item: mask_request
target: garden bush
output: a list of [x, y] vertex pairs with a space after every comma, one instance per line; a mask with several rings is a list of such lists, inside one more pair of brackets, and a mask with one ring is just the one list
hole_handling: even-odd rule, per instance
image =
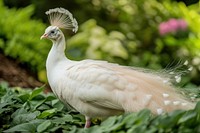
[[1, 11], [0, 24], [1, 29], [0, 32], [0, 48], [3, 53], [8, 56], [18, 60], [18, 62], [19, 62], [25, 66], [31, 71], [37, 75], [37, 71], [39, 73], [45, 70], [45, 62], [47, 55], [48, 52], [51, 46], [45, 41], [40, 41], [40, 37], [43, 33], [46, 26], [42, 22], [38, 20], [33, 20], [31, 17], [32, 12], [33, 14], [34, 8], [32, 5], [22, 9], [9, 9], [3, 5], [2, 0], [0, 0], [0, 13]]
[[200, 102], [195, 105], [197, 106], [193, 109], [188, 111], [178, 110], [168, 113], [162, 115], [154, 116], [151, 114], [149, 110], [143, 110], [139, 112], [135, 113], [129, 113], [118, 116], [113, 116], [106, 119], [101, 122], [99, 119], [94, 119], [92, 122], [92, 127], [88, 129], [83, 129], [85, 121], [83, 116], [69, 107], [70, 106], [65, 106], [55, 97], [53, 93], [49, 93], [47, 94], [43, 93], [44, 87], [37, 88], [33, 91], [17, 87], [13, 88], [9, 88], [6, 83], [0, 83], [0, 132], [27, 132], [34, 133], [36, 132], [41, 133], [45, 132], [82, 133], [109, 133], [113, 132], [118, 133], [130, 133], [134, 132], [143, 133], [153, 133], [157, 132], [162, 133], [168, 133], [166, 132], [175, 133], [179, 132], [182, 133], [195, 133], [200, 132]]
[[[83, 59], [87, 58], [100, 59], [105, 59], [111, 62], [116, 62], [120, 64], [132, 66], [140, 66], [155, 69], [160, 69], [165, 67], [175, 60], [184, 59], [188, 59], [194, 68], [191, 75], [187, 76], [186, 81], [194, 81], [194, 83], [199, 84], [199, 65], [200, 42], [199, 33], [200, 17], [198, 13], [198, 5], [194, 5], [190, 7], [186, 7], [183, 3], [171, 2], [169, 0], [161, 1], [160, 2], [155, 0], [149, 1], [142, 0], [140, 1], [135, 0], [127, 1], [128, 0], [120, 1], [108, 1], [104, 0], [103, 2], [94, 4], [94, 5], [104, 16], [97, 19], [91, 19], [82, 24], [78, 33], [68, 40], [68, 44], [69, 48], [67, 54], [72, 55], [71, 59]], [[163, 35], [159, 33], [159, 28], [162, 23], [169, 21], [170, 20], [183, 20], [186, 24], [186, 30], [182, 31], [178, 29], [173, 33]]]

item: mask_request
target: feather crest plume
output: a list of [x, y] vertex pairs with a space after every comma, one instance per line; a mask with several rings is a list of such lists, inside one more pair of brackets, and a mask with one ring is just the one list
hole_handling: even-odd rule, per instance
[[78, 24], [75, 18], [73, 18], [73, 15], [67, 10], [63, 8], [53, 8], [55, 9], [51, 9], [45, 12], [46, 15], [48, 15], [50, 23], [52, 26], [56, 26], [60, 28], [67, 29], [69, 29], [76, 33], [78, 29]]

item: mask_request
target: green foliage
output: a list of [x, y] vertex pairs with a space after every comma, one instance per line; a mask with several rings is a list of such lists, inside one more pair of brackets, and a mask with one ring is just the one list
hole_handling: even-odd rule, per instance
[[0, 132], [4, 131], [5, 132], [50, 132], [61, 131], [63, 130], [68, 131], [73, 129], [73, 125], [77, 127], [82, 127], [83, 123], [84, 125], [83, 119], [84, 117], [76, 112], [65, 107], [64, 106], [52, 93], [45, 94], [43, 93], [44, 87], [38, 88], [32, 91], [30, 90], [24, 90], [20, 88], [10, 88], [5, 84], [1, 84], [0, 87], [0, 120], [1, 118], [0, 125]]
[[[111, 57], [118, 57], [125, 60], [128, 58], [128, 54], [125, 48], [122, 44], [123, 41], [125, 41], [125, 36], [121, 33], [117, 31], [113, 31], [108, 34], [107, 35], [106, 30], [99, 26], [98, 27], [95, 20], [90, 20], [80, 26], [82, 27], [79, 29], [82, 31], [70, 39], [69, 39], [68, 43], [69, 49], [67, 52], [68, 53], [74, 58], [77, 57], [77, 59], [81, 59], [85, 57], [96, 59], [104, 59], [108, 60], [113, 58]], [[82, 46], [82, 50], [80, 52], [79, 48], [81, 48]]]
[[86, 129], [83, 128], [85, 120], [83, 116], [71, 109], [67, 105], [66, 107], [51, 93], [45, 94], [43, 93], [44, 89], [43, 87], [37, 88], [32, 91], [19, 88], [10, 88], [4, 83], [0, 85], [0, 132], [36, 132], [40, 133], [45, 132], [53, 132], [88, 133], [108, 133], [112, 132], [119, 133], [130, 133], [134, 132], [143, 133], [152, 133], [157, 132], [161, 133], [172, 132], [179, 132], [183, 133], [196, 132], [200, 132], [200, 102], [196, 105], [195, 109], [187, 111], [179, 110], [170, 113], [157, 116], [152, 115], [149, 110], [143, 110], [137, 113], [129, 113], [118, 116], [113, 116], [106, 119], [100, 124], [96, 124], [98, 123], [96, 119], [94, 119], [92, 128]]
[[[99, 18], [91, 19], [82, 24], [78, 33], [68, 40], [68, 50], [67, 52], [70, 58], [78, 60], [88, 58], [99, 59], [103, 59], [125, 65], [136, 66], [141, 66], [156, 69], [165, 68], [171, 61], [179, 59], [188, 59], [194, 67], [194, 69], [191, 75], [187, 77], [187, 81], [199, 79], [199, 58], [200, 48], [199, 28], [200, 24], [198, 10], [197, 6], [186, 7], [183, 3], [172, 2], [168, 0], [163, 1], [153, 0], [149, 1], [143, 0], [138, 1], [136, 0], [110, 1], [104, 0], [100, 2], [96, 1], [92, 3], [94, 8], [90, 10], [97, 10], [103, 14], [104, 18], [99, 15]], [[164, 36], [159, 35], [159, 24], [172, 18], [183, 19], [188, 23], [188, 29], [184, 36], [178, 36], [173, 34]]]
[[1, 14], [0, 23], [1, 28], [0, 33], [0, 49], [7, 55], [11, 57], [19, 60], [22, 64], [26, 64], [31, 70], [35, 72], [39, 72], [45, 69], [45, 61], [46, 57], [51, 45], [49, 45], [44, 41], [40, 41], [40, 37], [43, 33], [45, 28], [45, 26], [42, 22], [35, 20], [34, 21], [31, 17], [34, 11], [34, 7], [33, 6], [29, 6], [25, 8], [21, 9], [9, 9], [2, 4], [2, 0], [0, 0], [0, 10]]

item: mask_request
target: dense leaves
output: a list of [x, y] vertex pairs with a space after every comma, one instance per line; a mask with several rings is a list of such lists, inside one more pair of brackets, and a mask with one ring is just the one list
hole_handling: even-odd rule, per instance
[[45, 24], [38, 20], [35, 20], [31, 19], [31, 15], [32, 15], [34, 11], [34, 7], [32, 5], [25, 7], [27, 8], [19, 9], [9, 9], [3, 5], [2, 0], [0, 0], [0, 10], [1, 14], [0, 23], [1, 28], [0, 33], [0, 49], [4, 54], [13, 58], [19, 60], [20, 63], [23, 64], [29, 68], [32, 72], [36, 72], [40, 73], [40, 72], [44, 71], [45, 61], [46, 57], [51, 45], [49, 45], [44, 41], [40, 41], [40, 37], [44, 31], [45, 27]]
[[47, 132], [61, 131], [63, 130], [68, 131], [72, 129], [72, 125], [76, 126], [77, 127], [82, 127], [83, 123], [84, 123], [83, 118], [83, 116], [72, 110], [67, 109], [52, 93], [46, 94], [43, 93], [44, 88], [43, 87], [39, 88], [37, 88], [33, 91], [29, 90], [24, 90], [20, 88], [8, 88], [6, 84], [2, 84], [0, 87], [1, 96], [0, 94], [1, 101], [0, 104], [0, 113], [1, 123], [0, 132], [4, 131], [5, 132], [17, 132], [15, 131], [24, 132], [40, 132], [49, 131]]
[[[170, 63], [177, 59], [188, 59], [194, 67], [194, 69], [191, 75], [187, 77], [187, 81], [196, 80], [195, 83], [199, 84], [198, 78], [199, 68], [199, 48], [200, 44], [199, 33], [199, 27], [200, 23], [197, 5], [195, 6], [187, 7], [182, 3], [171, 2], [167, 0], [163, 1], [154, 0], [150, 1], [143, 0], [137, 1], [138, 0], [112, 1], [103, 0], [105, 1], [93, 5], [100, 11], [105, 13], [105, 19], [101, 18], [97, 19], [91, 19], [82, 24], [78, 33], [69, 39], [68, 44], [69, 48], [67, 52], [69, 58], [76, 59], [76, 60], [88, 58], [98, 59], [102, 59], [126, 65], [135, 66], [143, 66], [155, 69], [160, 69], [167, 66]], [[170, 20], [184, 20], [187, 24], [187, 30], [183, 31], [174, 31], [176, 28], [172, 29], [174, 33], [163, 35], [159, 33], [159, 25]]]
[[153, 116], [149, 110], [143, 110], [137, 113], [129, 113], [118, 116], [113, 116], [106, 119], [101, 122], [101, 124], [96, 124], [99, 123], [97, 119], [93, 119], [93, 126], [88, 129], [83, 129], [84, 123], [84, 117], [75, 111], [64, 105], [51, 93], [45, 94], [43, 93], [44, 87], [38, 88], [32, 91], [30, 90], [24, 90], [20, 88], [9, 88], [5, 83], [0, 85], [0, 126], [0, 132], [36, 132], [40, 133], [45, 132], [66, 132], [75, 133], [79, 132], [92, 133], [111, 133], [109, 132], [129, 133], [136, 132], [140, 133], [169, 132], [182, 132], [200, 132], [200, 102], [196, 105], [195, 109], [187, 111], [182, 110], [178, 110], [170, 113], [157, 116]]

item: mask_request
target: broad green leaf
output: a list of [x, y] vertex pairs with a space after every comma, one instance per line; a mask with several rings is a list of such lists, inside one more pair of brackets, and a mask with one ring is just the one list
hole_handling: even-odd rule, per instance
[[196, 106], [194, 110], [198, 113], [198, 114], [200, 118], [200, 100], [196, 105]]
[[46, 98], [46, 101], [51, 101], [57, 99], [53, 93], [49, 93]]
[[43, 104], [36, 109], [38, 110], [43, 110], [41, 111], [45, 110], [48, 110], [52, 108], [51, 106], [44, 104]]
[[49, 116], [51, 116], [58, 111], [56, 110], [58, 109], [53, 108], [53, 109], [43, 111], [38, 117], [39, 118], [45, 118]]
[[136, 117], [137, 116], [136, 113], [133, 113], [129, 114], [124, 118], [122, 122], [125, 123], [125, 127], [128, 128], [129, 128], [135, 123]]
[[65, 124], [67, 122], [73, 122], [73, 117], [71, 115], [67, 114], [65, 115], [60, 118], [60, 117], [53, 120], [52, 121], [53, 123], [60, 124]]
[[184, 113], [184, 111], [182, 110], [178, 110], [174, 111], [170, 113], [167, 115], [167, 114], [162, 116], [162, 115], [157, 117], [153, 122], [155, 124], [156, 124], [157, 127], [161, 129], [166, 129], [173, 128], [173, 126], [175, 126], [180, 118], [181, 118]]
[[24, 115], [22, 112], [18, 112], [18, 115], [17, 113], [14, 115], [12, 115], [16, 117], [13, 117], [12, 125], [13, 123], [13, 125], [17, 125], [22, 123], [26, 123], [35, 119], [36, 119], [36, 117], [41, 113], [38, 111], [36, 111], [32, 113], [31, 112], [27, 113], [23, 112], [25, 113]]
[[58, 100], [58, 101], [53, 103], [53, 101], [56, 101], [54, 100], [52, 101], [52, 105], [55, 109], [56, 107], [58, 111], [59, 111], [63, 110], [64, 106], [64, 104], [60, 102], [62, 101]]
[[140, 111], [137, 116], [143, 121], [147, 121], [150, 117], [151, 113], [150, 110], [145, 109], [145, 110]]
[[62, 125], [57, 125], [51, 128], [49, 128], [48, 132], [54, 133], [58, 130], [62, 128]]
[[46, 131], [48, 128], [49, 127], [50, 127], [52, 123], [51, 122], [50, 120], [47, 120], [45, 121], [38, 126], [37, 128], [37, 132], [41, 133], [42, 132]]
[[59, 102], [61, 101], [59, 99], [55, 99], [53, 100], [52, 101], [52, 106], [53, 106]]
[[113, 116], [111, 117], [110, 117], [101, 123], [102, 128], [103, 130], [111, 128], [115, 123], [117, 118], [117, 116]]
[[115, 124], [108, 129], [107, 131], [116, 131], [122, 129], [124, 125], [124, 123], [120, 123], [122, 122]]
[[40, 123], [44, 122], [45, 121], [40, 119], [37, 119], [30, 121], [26, 123], [19, 124], [4, 131], [5, 132], [35, 132], [37, 127]]
[[87, 132], [81, 129], [79, 129], [75, 126], [71, 126], [71, 131], [67, 131], [63, 130], [63, 133], [84, 133]]
[[14, 112], [11, 116], [13, 118], [18, 116], [19, 115], [24, 114], [28, 113], [26, 112], [28, 111], [23, 108], [20, 108]]
[[29, 100], [31, 100], [39, 94], [46, 88], [43, 87], [39, 87], [41, 88], [36, 88], [35, 91], [34, 89], [30, 95]]
[[23, 102], [25, 102], [29, 99], [30, 95], [31, 94], [26, 93], [18, 96]]
[[35, 132], [36, 130], [37, 125], [33, 123], [22, 123], [24, 124], [19, 124], [9, 129], [4, 131], [5, 132]]
[[47, 100], [45, 99], [41, 100], [37, 100], [35, 105], [34, 106], [33, 110], [35, 110], [40, 106]]
[[197, 113], [193, 111], [189, 111], [187, 112], [179, 119], [178, 123], [183, 123], [188, 121], [192, 119], [195, 119], [197, 117]]
[[46, 98], [43, 93], [41, 93], [37, 95], [31, 100], [42, 100], [46, 99]]
[[0, 109], [1, 109], [9, 105], [14, 104], [14, 102], [10, 101], [12, 102], [4, 102], [0, 103]]
[[87, 133], [104, 133], [102, 132], [106, 133], [100, 129], [102, 128], [95, 127], [94, 125], [94, 127], [83, 130], [82, 132]]
[[14, 99], [17, 99], [16, 95], [14, 95], [14, 92], [9, 88], [8, 87], [6, 94], [3, 96], [2, 96], [0, 100], [1, 100], [1, 103], [8, 102], [14, 102]]

